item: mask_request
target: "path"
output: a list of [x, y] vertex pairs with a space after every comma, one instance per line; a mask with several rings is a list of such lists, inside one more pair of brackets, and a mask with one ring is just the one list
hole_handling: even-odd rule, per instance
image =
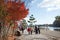
[[54, 40], [45, 35], [41, 34], [34, 34], [30, 35], [26, 34], [21, 35], [23, 36], [18, 37], [18, 39], [25, 40]]
[[46, 34], [40, 33], [42, 34], [38, 34], [32, 33], [34, 34], [30, 35], [26, 32], [23, 34], [21, 35], [23, 36], [17, 37], [17, 38], [21, 40], [60, 40], [60, 39], [58, 39], [49, 35], [45, 35], [48, 33], [46, 31]]
[[27, 40], [48, 40], [47, 37], [43, 36], [45, 35], [39, 34], [34, 34], [32, 35], [24, 35], [24, 39]]

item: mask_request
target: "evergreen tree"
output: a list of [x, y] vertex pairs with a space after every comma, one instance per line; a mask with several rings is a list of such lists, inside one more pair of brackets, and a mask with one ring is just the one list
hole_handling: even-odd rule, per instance
[[53, 26], [56, 27], [60, 27], [60, 16], [56, 16], [55, 19], [54, 23], [53, 21]]
[[24, 29], [27, 28], [28, 25], [25, 19], [23, 19], [22, 22], [22, 26]]
[[28, 23], [30, 23], [30, 27], [33, 27], [33, 23], [35, 23], [36, 22], [34, 17], [33, 16], [32, 14], [29, 19]]

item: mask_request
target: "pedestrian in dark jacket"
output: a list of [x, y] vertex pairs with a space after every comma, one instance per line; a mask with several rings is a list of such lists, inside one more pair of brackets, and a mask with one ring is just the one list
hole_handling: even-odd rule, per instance
[[38, 32], [40, 35], [40, 28], [38, 26]]
[[35, 25], [35, 34], [38, 34], [38, 29]]
[[24, 33], [24, 29], [25, 28], [21, 27], [22, 33]]

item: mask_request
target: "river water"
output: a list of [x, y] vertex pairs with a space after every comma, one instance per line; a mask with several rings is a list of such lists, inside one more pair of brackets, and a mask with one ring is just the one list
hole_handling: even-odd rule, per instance
[[47, 28], [53, 31], [55, 30], [53, 29], [60, 29], [60, 27], [49, 27]]
[[39, 27], [41, 28], [50, 29], [48, 30], [54, 31], [54, 29], [60, 29], [60, 27], [53, 27], [47, 26], [49, 27], [43, 26]]

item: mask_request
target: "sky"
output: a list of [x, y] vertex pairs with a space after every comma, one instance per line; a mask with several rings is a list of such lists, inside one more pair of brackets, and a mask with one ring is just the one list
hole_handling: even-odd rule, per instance
[[30, 15], [32, 15], [32, 13], [34, 17], [37, 22], [34, 24], [52, 24], [54, 21], [56, 16], [60, 16], [60, 0], [33, 0], [30, 2], [30, 6], [28, 6], [29, 9], [29, 13], [25, 19], [28, 20], [29, 20]]

